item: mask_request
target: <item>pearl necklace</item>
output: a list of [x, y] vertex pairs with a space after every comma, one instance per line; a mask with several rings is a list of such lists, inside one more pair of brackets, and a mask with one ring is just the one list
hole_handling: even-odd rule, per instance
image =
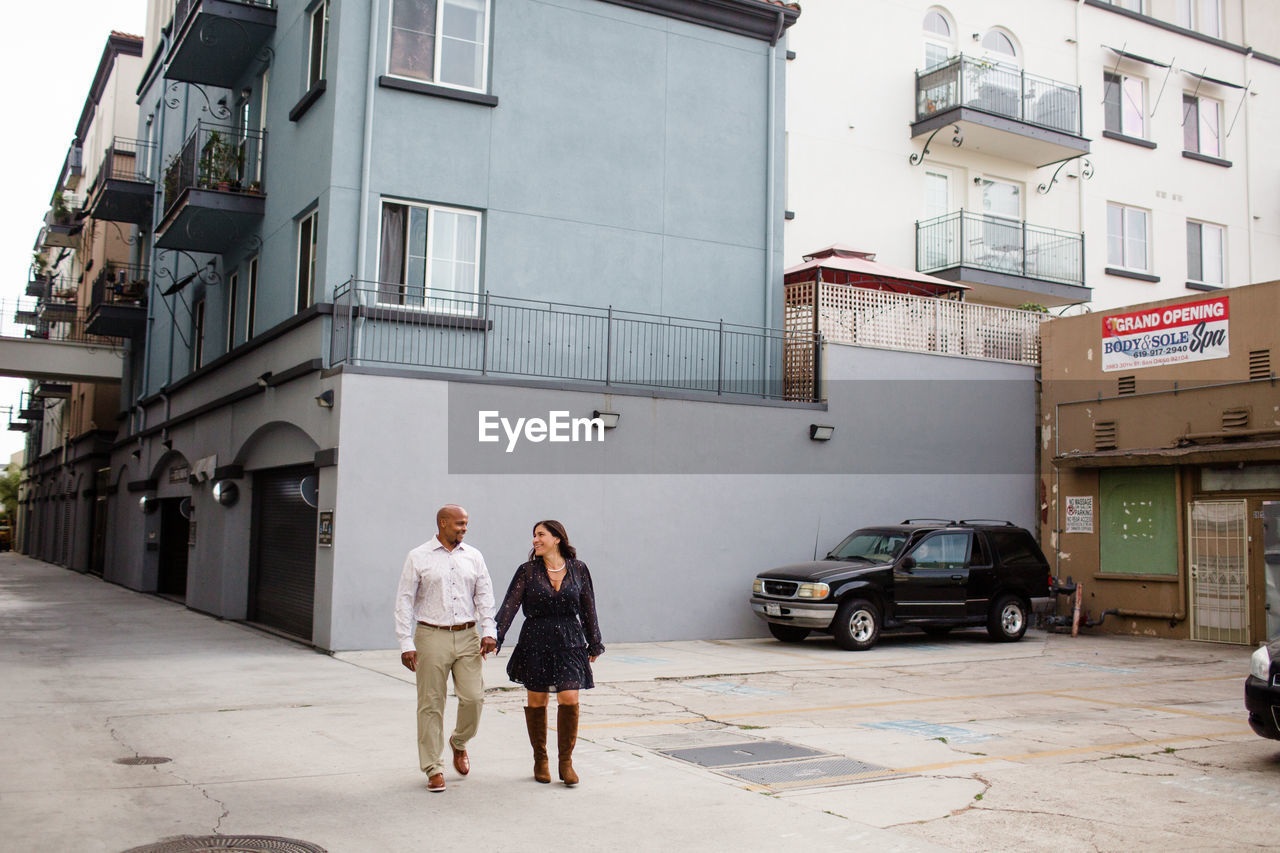
[[546, 564], [544, 559], [544, 565], [548, 572], [559, 572], [565, 569], [566, 564], [562, 564], [559, 568], [552, 568]]

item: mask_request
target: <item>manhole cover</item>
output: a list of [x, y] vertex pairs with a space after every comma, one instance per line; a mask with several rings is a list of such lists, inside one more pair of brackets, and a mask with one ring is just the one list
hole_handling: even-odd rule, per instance
[[232, 851], [236, 853], [327, 853], [324, 849], [308, 842], [273, 836], [216, 836], [182, 836], [148, 845], [132, 848], [123, 853], [220, 853]]
[[777, 790], [785, 790], [808, 787], [819, 787], [896, 778], [906, 775], [888, 768], [844, 757], [829, 756], [810, 760], [787, 762], [721, 770], [721, 774]]
[[692, 731], [655, 735], [640, 736], [626, 739], [626, 742], [643, 748], [657, 751], [683, 749], [696, 747], [743, 743], [754, 739], [735, 731], [717, 730], [715, 731]]
[[709, 746], [686, 749], [669, 749], [659, 750], [662, 754], [705, 767], [712, 768], [780, 761], [826, 755], [823, 751], [775, 740], [756, 740], [756, 741], [717, 746]]
[[115, 759], [114, 763], [132, 766], [151, 765], [155, 765], [172, 762], [170, 758], [161, 756], [135, 756]]

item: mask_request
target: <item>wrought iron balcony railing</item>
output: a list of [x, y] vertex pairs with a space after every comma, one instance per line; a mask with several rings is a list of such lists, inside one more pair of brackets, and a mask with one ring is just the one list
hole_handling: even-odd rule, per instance
[[100, 168], [91, 185], [88, 194], [91, 198], [105, 180], [116, 180], [143, 183], [153, 183], [148, 173], [155, 146], [145, 141], [120, 137], [115, 137], [111, 146], [106, 149]]
[[[194, 8], [200, 5], [201, 0], [177, 0], [172, 20], [174, 32], [179, 31]], [[263, 8], [275, 8], [275, 0], [228, 0], [239, 5]]]
[[196, 128], [188, 138], [182, 149], [166, 166], [164, 178], [164, 202], [166, 211], [170, 210], [185, 190], [194, 189], [260, 194], [265, 166], [265, 132], [214, 125], [197, 122]]
[[1084, 241], [1083, 234], [1031, 225], [1023, 221], [961, 211], [916, 223], [917, 270], [925, 273], [958, 267], [969, 267], [990, 272], [1079, 286], [1084, 284]]
[[[475, 294], [407, 287], [397, 283], [348, 281], [336, 289], [330, 352], [331, 364], [387, 364], [484, 375], [576, 381], [605, 386], [635, 386], [722, 395], [748, 395], [767, 399], [814, 400], [817, 395], [814, 379], [820, 346], [814, 335], [780, 330], [504, 297], [489, 293]], [[801, 383], [787, 380], [783, 363], [807, 365]]]
[[954, 108], [963, 106], [1076, 136], [1082, 136], [1081, 88], [1027, 73], [1019, 69], [1000, 65], [992, 62], [959, 55], [941, 64], [916, 72], [916, 121], [922, 120]]
[[126, 264], [108, 261], [102, 268], [92, 284], [90, 300], [90, 308], [102, 305], [115, 305], [146, 306], [149, 282], [148, 268], [143, 265]]
[[10, 337], [115, 347], [122, 343], [118, 338], [92, 334], [86, 328], [86, 311], [72, 302], [46, 300], [21, 299], [17, 300], [0, 300], [0, 337]]

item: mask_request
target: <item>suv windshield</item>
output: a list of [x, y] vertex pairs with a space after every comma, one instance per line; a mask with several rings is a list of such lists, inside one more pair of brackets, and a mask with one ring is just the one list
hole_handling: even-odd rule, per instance
[[841, 560], [862, 559], [877, 563], [887, 563], [895, 559], [907, 540], [907, 535], [900, 533], [880, 532], [868, 530], [860, 530], [854, 532], [829, 553], [828, 557]]

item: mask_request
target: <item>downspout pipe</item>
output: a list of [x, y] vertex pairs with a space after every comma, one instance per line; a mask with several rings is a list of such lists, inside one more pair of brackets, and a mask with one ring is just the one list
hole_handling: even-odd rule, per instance
[[785, 29], [785, 12], [779, 8], [775, 27], [768, 51], [766, 139], [766, 218], [764, 264], [763, 323], [764, 328], [772, 328], [773, 310], [772, 278], [775, 235], [775, 176], [777, 80], [777, 47]]
[[377, 38], [380, 0], [370, 0], [367, 80], [361, 169], [357, 253], [354, 277], [357, 281], [368, 277], [365, 268], [367, 253], [367, 231], [369, 215], [368, 191], [371, 177], [371, 157], [374, 121], [374, 102], [376, 90]]

